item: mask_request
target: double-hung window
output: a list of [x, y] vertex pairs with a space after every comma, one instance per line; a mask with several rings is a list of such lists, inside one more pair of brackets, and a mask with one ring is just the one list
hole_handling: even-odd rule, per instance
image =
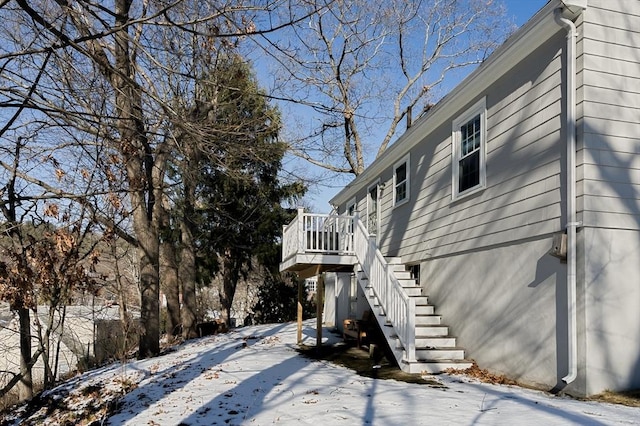
[[393, 184], [393, 205], [395, 206], [407, 202], [409, 198], [410, 185], [409, 174], [409, 158], [408, 156], [394, 165]]
[[486, 100], [483, 98], [453, 123], [452, 134], [452, 168], [453, 172], [452, 187], [452, 196], [454, 200], [486, 187], [485, 151], [486, 139]]

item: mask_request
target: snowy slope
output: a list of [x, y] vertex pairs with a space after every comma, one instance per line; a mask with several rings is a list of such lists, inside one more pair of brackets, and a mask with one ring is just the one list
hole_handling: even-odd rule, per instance
[[[227, 334], [208, 337], [181, 345], [174, 351], [158, 358], [115, 365], [79, 376], [46, 395], [48, 414], [42, 409], [39, 416], [22, 424], [61, 424], [64, 420], [79, 424], [100, 423], [106, 407], [101, 402], [122, 397], [124, 386], [133, 389], [117, 402], [118, 413], [110, 416], [106, 422], [111, 425], [306, 425], [364, 424], [385, 425], [562, 425], [568, 424], [598, 425], [640, 424], [640, 409], [593, 402], [583, 402], [516, 387], [486, 384], [457, 376], [437, 375], [444, 387], [372, 379], [359, 376], [345, 368], [328, 363], [306, 359], [295, 351], [296, 324], [278, 324], [238, 329]], [[315, 341], [314, 320], [305, 323], [304, 338], [311, 346]], [[56, 405], [65, 405], [64, 418], [54, 410]], [[330, 340], [338, 338], [325, 331]], [[92, 410], [96, 412], [91, 417], [86, 414]]]

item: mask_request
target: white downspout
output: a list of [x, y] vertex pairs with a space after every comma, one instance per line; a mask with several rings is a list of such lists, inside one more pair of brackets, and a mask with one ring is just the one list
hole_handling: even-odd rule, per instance
[[565, 98], [567, 107], [566, 122], [567, 139], [566, 143], [567, 153], [567, 205], [566, 209], [567, 225], [567, 266], [568, 330], [568, 374], [561, 379], [567, 384], [573, 383], [577, 376], [577, 318], [576, 307], [577, 303], [576, 288], [576, 265], [577, 261], [576, 250], [577, 245], [576, 238], [576, 229], [578, 225], [576, 218], [576, 91], [576, 46], [577, 32], [575, 24], [562, 16], [562, 7], [555, 10], [555, 20], [567, 30], [567, 52], [566, 77], [567, 81]]

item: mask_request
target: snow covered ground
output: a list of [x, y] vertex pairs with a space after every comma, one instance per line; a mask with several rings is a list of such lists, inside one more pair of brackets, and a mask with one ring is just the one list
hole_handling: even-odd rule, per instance
[[[640, 409], [594, 402], [585, 402], [516, 387], [481, 383], [463, 376], [440, 375], [436, 377], [443, 387], [362, 377], [345, 368], [327, 362], [308, 359], [295, 352], [296, 324], [278, 324], [242, 328], [226, 334], [207, 337], [183, 344], [170, 353], [153, 359], [114, 365], [79, 376], [46, 395], [48, 413], [43, 409], [24, 424], [91, 423], [87, 412], [95, 411], [94, 417], [99, 423], [101, 414], [98, 401], [121, 398], [123, 386], [133, 389], [117, 402], [118, 412], [107, 419], [109, 425], [335, 425], [571, 425], [601, 425], [640, 424]], [[315, 321], [304, 324], [304, 339], [309, 346], [315, 343]], [[62, 415], [53, 409], [57, 405], [66, 407]], [[340, 339], [333, 334], [324, 332], [329, 340]]]

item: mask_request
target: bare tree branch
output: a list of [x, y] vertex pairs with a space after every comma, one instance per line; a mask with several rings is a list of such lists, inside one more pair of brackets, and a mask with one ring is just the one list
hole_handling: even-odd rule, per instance
[[[320, 0], [309, 2], [311, 8], [323, 10], [302, 23], [286, 30], [286, 35], [275, 37], [264, 36], [255, 40], [262, 47], [275, 74], [271, 96], [280, 99], [295, 114], [314, 117], [313, 126], [306, 127], [306, 136], [298, 135], [295, 155], [331, 171], [347, 170], [357, 176], [374, 157], [370, 152], [381, 155], [398, 135], [398, 124], [407, 117], [407, 109], [425, 110], [443, 95], [442, 89], [451, 71], [480, 63], [489, 51], [500, 43], [511, 29], [504, 21], [504, 9], [497, 0], [472, 0], [465, 2], [450, 0], [428, 0], [413, 2], [390, 0], [379, 2], [337, 0], [329, 5]], [[314, 151], [335, 153], [331, 160], [315, 157]], [[332, 125], [339, 121], [343, 124], [339, 127]]]

